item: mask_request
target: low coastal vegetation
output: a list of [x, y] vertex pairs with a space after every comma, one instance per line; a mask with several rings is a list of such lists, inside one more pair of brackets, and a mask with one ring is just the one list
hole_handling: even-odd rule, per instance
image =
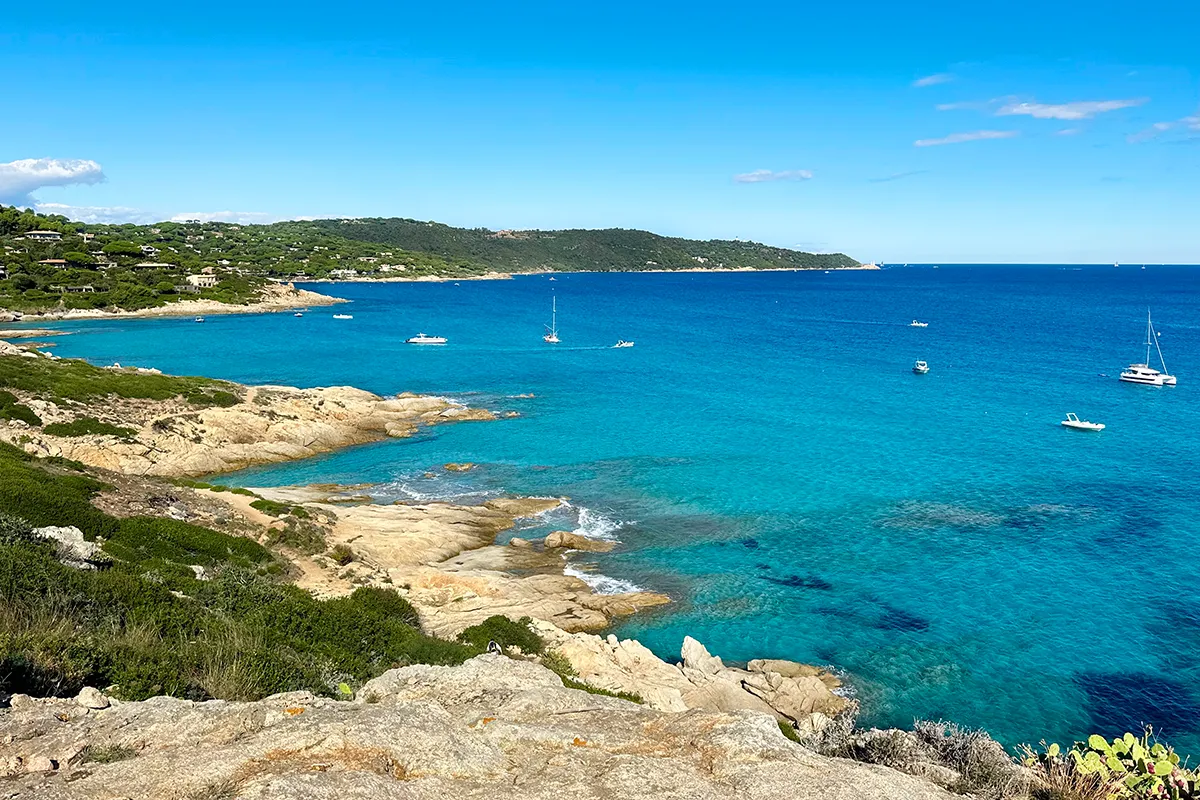
[[[0, 387], [19, 390], [41, 397], [61, 405], [66, 401], [90, 403], [109, 397], [130, 399], [166, 400], [178, 397], [196, 407], [215, 406], [227, 407], [239, 403], [238, 388], [228, 382], [198, 377], [184, 377], [96, 367], [82, 360], [68, 359], [34, 359], [11, 356], [0, 356]], [[0, 397], [0, 406], [6, 398]]]
[[685, 269], [826, 269], [857, 266], [857, 262], [842, 254], [812, 254], [745, 241], [702, 241], [665, 237], [638, 230], [498, 231], [456, 228], [444, 224], [404, 219], [339, 219], [247, 225], [200, 221], [164, 222], [153, 225], [86, 224], [18, 208], [0, 206], [0, 308], [26, 312], [82, 310], [140, 310], [194, 298], [241, 305], [255, 301], [266, 282], [336, 278], [464, 278], [495, 272], [680, 270]]
[[107, 435], [122, 438], [130, 438], [136, 433], [133, 429], [104, 422], [93, 417], [78, 417], [69, 423], [53, 423], [45, 426], [43, 430], [50, 435], [71, 437], [91, 435]]

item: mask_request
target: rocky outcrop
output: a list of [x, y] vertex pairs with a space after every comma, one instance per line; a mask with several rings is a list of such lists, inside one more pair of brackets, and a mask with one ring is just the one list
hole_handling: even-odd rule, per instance
[[82, 569], [93, 569], [99, 566], [111, 565], [111, 558], [105, 554], [98, 543], [86, 540], [82, 531], [75, 526], [49, 526], [34, 529], [34, 533], [44, 539], [53, 541], [57, 544], [60, 560], [67, 565]]
[[[536, 515], [560, 506], [561, 498], [510, 497], [492, 499], [479, 506], [463, 506], [446, 503], [346, 505], [330, 502], [343, 493], [340, 487], [257, 488], [259, 495], [284, 503], [303, 504], [312, 517], [334, 519], [325, 536], [328, 545], [346, 544], [354, 549], [356, 561], [344, 569], [318, 559], [299, 579], [297, 584], [322, 596], [346, 595], [362, 584], [399, 588], [419, 613], [424, 630], [451, 639], [465, 628], [498, 614], [517, 619], [528, 616], [568, 631], [590, 631], [605, 628], [613, 618], [671, 601], [663, 594], [639, 592], [611, 595], [596, 594], [583, 580], [563, 573], [564, 562], [560, 555], [493, 544], [498, 534], [513, 527], [517, 519]], [[225, 493], [215, 495], [247, 517], [253, 516], [249, 498]]]
[[952, 796], [925, 781], [882, 767], [823, 757], [785, 739], [770, 716], [745, 711], [665, 713], [642, 705], [565, 688], [554, 674], [534, 664], [483, 655], [457, 667], [414, 666], [390, 671], [363, 686], [351, 703], [295, 692], [255, 702], [193, 702], [165, 697], [97, 709], [69, 700], [36, 700], [16, 695], [9, 710], [0, 711], [0, 769], [7, 795], [58, 800], [112, 800], [116, 798], [239, 798], [303, 800], [472, 799], [575, 800], [727, 800], [949, 800]]
[[[178, 398], [165, 401], [138, 401], [114, 399], [92, 414], [137, 431], [130, 439], [108, 436], [54, 437], [36, 429], [20, 429], [0, 425], [0, 438], [19, 439], [25, 451], [41, 456], [61, 456], [124, 474], [163, 476], [196, 476], [226, 472], [257, 464], [301, 459], [343, 447], [393, 437], [409, 437], [422, 425], [496, 418], [490, 411], [468, 407], [446, 398], [405, 394], [389, 399], [350, 386], [306, 389], [279, 386], [235, 388], [244, 393], [243, 402], [233, 406], [194, 409]], [[80, 412], [65, 411], [48, 402], [30, 399], [29, 404], [45, 422], [70, 421]]]
[[666, 711], [700, 710], [729, 712], [747, 710], [771, 714], [794, 723], [805, 731], [819, 731], [833, 717], [848, 709], [849, 701], [834, 692], [841, 685], [836, 676], [816, 668], [784, 661], [773, 661], [779, 670], [744, 670], [725, 666], [720, 658], [712, 655], [699, 641], [685, 636], [679, 665], [665, 662], [636, 640], [618, 640], [613, 634], [604, 638], [582, 633], [566, 633], [550, 625], [538, 624], [537, 629], [550, 646], [568, 659], [582, 680], [604, 689], [638, 694], [652, 707]]

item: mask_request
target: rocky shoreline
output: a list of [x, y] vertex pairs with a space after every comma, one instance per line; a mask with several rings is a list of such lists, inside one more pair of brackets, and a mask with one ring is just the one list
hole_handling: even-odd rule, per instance
[[[448, 639], [497, 615], [524, 621], [544, 644], [546, 655], [483, 656], [456, 667], [414, 666], [388, 672], [360, 687], [350, 703], [295, 692], [249, 703], [193, 702], [167, 697], [122, 703], [90, 687], [75, 700], [14, 696], [0, 718], [0, 778], [15, 781], [41, 798], [206, 797], [431, 797], [452, 790], [464, 796], [538, 797], [547, 775], [582, 797], [929, 798], [951, 797], [934, 783], [878, 766], [835, 761], [791, 742], [849, 731], [857, 708], [836, 675], [820, 668], [783, 660], [758, 660], [733, 668], [687, 636], [677, 663], [661, 659], [638, 641], [599, 635], [615, 618], [672, 601], [654, 592], [602, 594], [566, 571], [571, 553], [612, 549], [569, 530], [497, 545], [497, 535], [565, 503], [565, 498], [504, 497], [471, 506], [443, 502], [376, 504], [361, 486], [260, 487], [245, 493], [164, 479], [220, 473], [255, 464], [297, 459], [358, 443], [410, 435], [423, 425], [498, 417], [444, 398], [410, 395], [385, 398], [348, 387], [311, 389], [223, 384], [235, 401], [227, 407], [191, 408], [184, 399], [140, 400], [109, 396], [85, 409], [130, 433], [55, 436], [19, 420], [0, 420], [0, 439], [32, 455], [70, 459], [91, 466], [108, 488], [92, 501], [114, 517], [164, 516], [268, 543], [290, 564], [289, 580], [320, 598], [346, 597], [363, 587], [392, 588], [412, 606], [425, 633]], [[15, 388], [13, 395], [47, 422], [64, 421], [82, 410]], [[931, 756], [908, 770], [950, 787], [963, 776]], [[293, 525], [321, 544], [310, 550], [278, 535]], [[614, 795], [601, 788], [629, 767], [639, 776]], [[0, 355], [67, 363], [7, 343]], [[96, 760], [95, 751], [136, 758], [135, 769]], [[914, 736], [898, 732], [863, 732], [867, 745], [877, 737]], [[476, 758], [491, 765], [477, 773], [467, 766]], [[553, 673], [537, 663], [552, 656], [558, 661]], [[636, 698], [640, 704], [577, 690]], [[913, 739], [908, 750], [933, 752]], [[435, 754], [451, 746], [451, 763]], [[117, 367], [117, 374], [155, 372]]]
[[68, 320], [84, 319], [138, 318], [189, 317], [228, 314], [244, 314], [267, 313], [291, 310], [298, 307], [326, 306], [349, 302], [344, 299], [296, 288], [291, 284], [280, 284], [270, 283], [262, 287], [259, 301], [242, 305], [225, 303], [213, 300], [181, 300], [162, 306], [129, 311], [110, 311], [75, 309], [34, 314], [18, 314], [0, 310], [0, 322]]

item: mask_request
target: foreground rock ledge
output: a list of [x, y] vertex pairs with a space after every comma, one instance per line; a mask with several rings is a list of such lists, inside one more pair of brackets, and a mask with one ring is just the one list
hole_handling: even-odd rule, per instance
[[[785, 739], [771, 716], [748, 711], [664, 713], [621, 700], [566, 689], [554, 674], [536, 664], [483, 655], [457, 667], [416, 666], [390, 671], [365, 685], [354, 702], [339, 702], [303, 693], [286, 694], [251, 703], [192, 702], [166, 697], [90, 710], [73, 700], [14, 698], [11, 709], [0, 712], [0, 773], [6, 795], [53, 800], [115, 800], [119, 798], [237, 798], [311, 800], [522, 798], [553, 800], [650, 799], [726, 800], [948, 800], [953, 796], [924, 781], [881, 767], [819, 756]], [[95, 763], [88, 753], [119, 752], [128, 757], [112, 763]]]

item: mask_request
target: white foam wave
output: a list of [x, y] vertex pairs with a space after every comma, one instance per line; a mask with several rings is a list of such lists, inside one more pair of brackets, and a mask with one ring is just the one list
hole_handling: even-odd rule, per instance
[[629, 581], [597, 573], [586, 572], [569, 566], [564, 566], [564, 575], [578, 578], [584, 581], [596, 594], [609, 595], [645, 591], [641, 587]]
[[471, 489], [442, 480], [434, 479], [420, 479], [416, 484], [401, 480], [379, 485], [373, 488], [371, 496], [381, 499], [400, 499], [412, 502], [459, 502], [472, 499], [484, 499], [497, 496], [499, 492], [489, 490]]
[[629, 523], [625, 521], [615, 520], [586, 507], [574, 507], [568, 503], [564, 503], [565, 507], [576, 509], [576, 528], [571, 532], [589, 539], [608, 541], [619, 541], [617, 535], [618, 531]]

